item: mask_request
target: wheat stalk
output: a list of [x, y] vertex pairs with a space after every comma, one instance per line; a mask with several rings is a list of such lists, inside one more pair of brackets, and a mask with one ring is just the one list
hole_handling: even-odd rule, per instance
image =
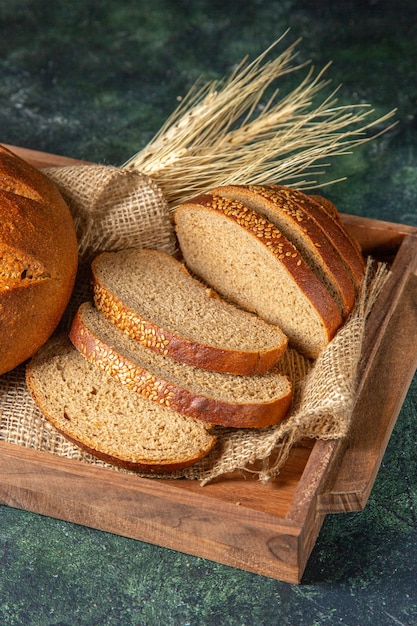
[[273, 182], [307, 188], [317, 187], [317, 176], [329, 165], [324, 160], [349, 152], [355, 147], [386, 131], [387, 127], [370, 137], [369, 130], [385, 123], [394, 113], [393, 111], [375, 120], [368, 119], [374, 111], [367, 105], [337, 106], [336, 90], [316, 105], [317, 95], [328, 83], [323, 77], [328, 65], [315, 75], [314, 68], [308, 67], [306, 75], [291, 92], [280, 98], [280, 92], [277, 88], [263, 105], [262, 101], [268, 90], [279, 78], [302, 69], [308, 64], [294, 64], [297, 41], [272, 60], [267, 61], [266, 57], [281, 38], [250, 64], [245, 58], [230, 76], [222, 80], [194, 86], [148, 145], [125, 163], [124, 167], [137, 169], [156, 180], [172, 208], [188, 198], [206, 191], [214, 186], [235, 183], [243, 184]]

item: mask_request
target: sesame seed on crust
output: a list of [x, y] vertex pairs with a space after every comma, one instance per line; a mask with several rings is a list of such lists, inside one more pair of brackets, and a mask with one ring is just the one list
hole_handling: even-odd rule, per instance
[[168, 356], [182, 362], [209, 370], [244, 375], [255, 373], [262, 373], [268, 370], [279, 361], [287, 346], [286, 342], [262, 352], [256, 351], [238, 351], [205, 344], [170, 331], [149, 320], [144, 319], [139, 313], [126, 305], [113, 293], [102, 284], [97, 276], [93, 272], [93, 297], [96, 308], [110, 321], [131, 338], [155, 352]]
[[96, 366], [119, 383], [150, 401], [166, 406], [182, 414], [208, 423], [231, 427], [259, 428], [277, 424], [285, 417], [291, 404], [292, 394], [290, 383], [285, 394], [266, 401], [244, 402], [231, 402], [195, 392], [180, 386], [141, 366], [126, 355], [122, 354], [95, 334], [85, 322], [82, 311], [86, 304], [80, 306], [73, 320], [69, 335], [71, 342], [84, 358]]
[[304, 259], [328, 289], [337, 302], [345, 319], [350, 312], [354, 305], [356, 295], [355, 284], [351, 274], [342, 258], [325, 231], [313, 218], [309, 213], [304, 202], [297, 202], [293, 190], [286, 187], [267, 185], [230, 185], [216, 188], [211, 193], [237, 199], [276, 225], [283, 233], [289, 239], [298, 247]]
[[[313, 307], [324, 320], [329, 332], [329, 336], [333, 336], [342, 323], [342, 318], [338, 306], [326, 288], [316, 276], [302, 257], [296, 247], [269, 220], [235, 200], [231, 198], [208, 194], [204, 194], [181, 205], [177, 210], [177, 214], [188, 207], [202, 207], [208, 210], [212, 210], [239, 226], [243, 226], [247, 234], [256, 237], [270, 252], [297, 284], [301, 286], [302, 291]], [[271, 235], [271, 238], [263, 236], [266, 228]], [[287, 251], [290, 255], [286, 256]]]
[[320, 196], [310, 196], [300, 191], [279, 186], [270, 186], [279, 192], [284, 189], [287, 196], [294, 204], [301, 205], [309, 215], [324, 232], [326, 232], [330, 241], [340, 255], [344, 263], [349, 270], [355, 282], [358, 289], [363, 279], [365, 265], [360, 249], [356, 243], [351, 238], [340, 221], [335, 215], [336, 209], [332, 212], [325, 208], [324, 203], [328, 204], [327, 200], [320, 201]]

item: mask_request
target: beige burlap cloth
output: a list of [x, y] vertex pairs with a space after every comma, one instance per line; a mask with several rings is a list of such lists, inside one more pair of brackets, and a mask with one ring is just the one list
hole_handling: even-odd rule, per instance
[[[217, 444], [210, 454], [196, 465], [170, 477], [195, 479], [204, 484], [216, 477], [238, 469], [258, 472], [260, 480], [268, 480], [277, 475], [293, 446], [307, 438], [340, 438], [345, 436], [349, 427], [353, 406], [358, 362], [360, 357], [366, 319], [388, 274], [388, 270], [383, 266], [371, 270], [369, 265], [366, 279], [356, 308], [348, 321], [314, 364], [292, 350], [288, 350], [282, 362], [282, 369], [292, 380], [294, 388], [294, 401], [286, 420], [278, 426], [257, 430], [216, 428]], [[73, 296], [61, 326], [67, 327], [78, 304], [90, 296], [89, 277], [89, 261], [100, 250], [114, 250], [129, 247], [148, 247], [163, 250], [171, 254], [175, 253], [175, 237], [169, 208], [160, 190], [154, 181], [136, 171], [104, 166], [79, 165], [45, 170], [46, 174], [55, 181], [69, 205], [75, 221], [80, 251], [80, 270]], [[111, 467], [68, 442], [44, 418], [35, 405], [26, 388], [24, 364], [0, 378], [0, 440], [100, 466]]]

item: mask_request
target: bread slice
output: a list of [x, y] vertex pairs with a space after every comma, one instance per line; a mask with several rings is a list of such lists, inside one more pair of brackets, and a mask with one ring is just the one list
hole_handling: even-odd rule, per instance
[[66, 336], [57, 336], [48, 341], [27, 365], [27, 384], [35, 402], [49, 422], [70, 441], [102, 460], [130, 470], [154, 473], [173, 471], [191, 465], [206, 455], [213, 447], [216, 440], [206, 423], [184, 416], [163, 405], [159, 405], [131, 391], [108, 376], [104, 372], [87, 361], [72, 345]]
[[303, 206], [310, 216], [327, 235], [332, 245], [336, 249], [353, 279], [357, 290], [359, 290], [365, 273], [365, 264], [359, 244], [353, 239], [350, 236], [344, 227], [336, 208], [331, 202], [319, 196], [309, 196], [297, 190], [271, 184], [270, 188], [284, 193], [288, 199], [299, 206]]
[[335, 205], [331, 201], [324, 197], [320, 195], [316, 194], [308, 194], [309, 199], [316, 201], [321, 207], [327, 211], [329, 215], [341, 223], [341, 218], [339, 213]]
[[262, 375], [242, 376], [213, 372], [178, 362], [148, 349], [128, 336], [109, 321], [88, 301], [80, 306], [74, 318], [70, 331], [70, 338], [74, 345], [86, 358], [120, 383], [155, 402], [169, 407], [183, 414], [214, 424], [231, 427], [258, 428], [276, 424], [284, 418], [291, 403], [291, 383], [275, 369]]
[[355, 287], [351, 276], [334, 246], [325, 232], [310, 215], [303, 203], [294, 201], [292, 191], [284, 187], [277, 187], [254, 185], [230, 185], [210, 190], [211, 194], [236, 200], [263, 216], [277, 227], [285, 237], [295, 245], [305, 261], [327, 288], [337, 303], [344, 319], [348, 316], [352, 309], [355, 301]]
[[292, 345], [308, 357], [316, 358], [332, 338], [342, 323], [342, 317], [335, 301], [327, 289], [306, 263], [295, 246], [269, 221], [241, 203], [231, 199], [206, 194], [189, 201], [178, 207], [174, 214], [178, 239], [184, 259], [190, 270], [228, 299], [249, 310], [255, 312], [269, 323], [279, 326], [288, 337]]
[[341, 215], [333, 203], [329, 199], [322, 196], [314, 194], [312, 195], [308, 194], [308, 198], [312, 200], [328, 213], [341, 227], [344, 233], [343, 238], [347, 237], [351, 245], [353, 245], [356, 249], [356, 253], [358, 253], [360, 264], [365, 265], [361, 246], [359, 242], [353, 237], [348, 233], [343, 223]]
[[244, 375], [267, 372], [280, 360], [287, 346], [288, 340], [281, 330], [238, 308], [225, 302], [212, 290], [190, 276], [184, 265], [173, 257], [160, 251], [133, 249], [101, 254], [92, 262], [92, 275], [95, 305], [109, 320], [137, 341], [151, 349], [185, 363], [209, 370]]

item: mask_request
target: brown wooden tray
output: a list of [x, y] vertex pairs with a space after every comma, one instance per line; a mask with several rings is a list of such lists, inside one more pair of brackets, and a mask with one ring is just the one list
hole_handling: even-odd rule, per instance
[[[203, 487], [195, 481], [146, 479], [92, 466], [8, 443], [0, 443], [0, 503], [144, 541], [292, 583], [299, 583], [326, 514], [362, 510], [366, 504], [394, 425], [417, 366], [417, 229], [408, 226], [345, 215], [343, 219], [347, 227], [361, 243], [366, 254], [392, 262], [392, 272], [369, 319], [359, 375], [359, 385], [352, 423], [348, 437], [341, 441], [316, 441], [308, 447], [294, 447], [279, 477], [268, 484], [235, 473]], [[74, 160], [9, 146], [16, 152], [38, 167], [65, 164]]]

